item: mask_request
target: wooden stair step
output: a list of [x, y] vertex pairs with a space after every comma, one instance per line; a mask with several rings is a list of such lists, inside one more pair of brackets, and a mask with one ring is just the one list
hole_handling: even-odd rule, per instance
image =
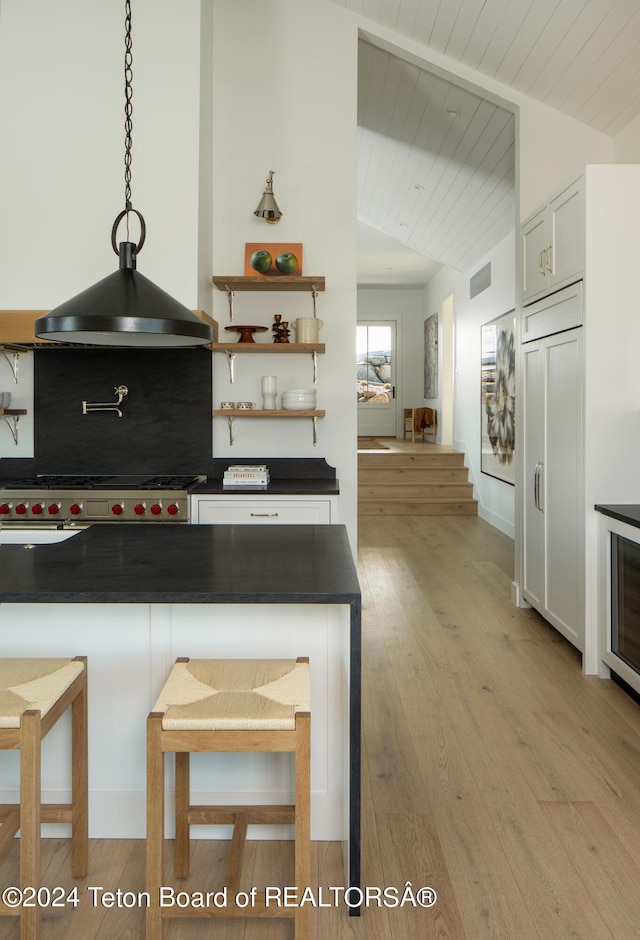
[[391, 481], [359, 482], [358, 495], [360, 499], [384, 499], [441, 498], [451, 498], [456, 499], [473, 497], [473, 485], [469, 482], [412, 482], [400, 481]]
[[363, 515], [477, 515], [477, 502], [474, 498], [462, 499], [432, 498], [423, 499], [379, 498], [370, 499], [358, 499], [358, 512]]
[[358, 468], [358, 480], [361, 484], [371, 482], [424, 482], [428, 483], [435, 482], [466, 482], [468, 478], [468, 469], [463, 466], [458, 467], [430, 467], [388, 468], [384, 467], [374, 468]]
[[394, 452], [384, 453], [379, 452], [363, 453], [358, 453], [358, 468], [385, 468], [389, 469], [398, 468], [433, 467], [464, 467], [464, 453], [452, 451], [451, 452], [419, 453], [398, 453]]

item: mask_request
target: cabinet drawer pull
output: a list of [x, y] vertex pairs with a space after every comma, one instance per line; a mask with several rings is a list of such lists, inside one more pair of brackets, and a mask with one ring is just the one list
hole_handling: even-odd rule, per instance
[[278, 512], [270, 513], [260, 513], [250, 512], [250, 517], [260, 517], [269, 518], [278, 517], [279, 513]]
[[539, 255], [539, 269], [540, 273], [544, 276], [546, 276], [545, 270], [544, 267], [544, 262], [543, 260], [545, 255], [545, 251], [543, 250], [542, 250]]
[[551, 274], [553, 274], [553, 268], [551, 262], [552, 252], [553, 246], [549, 246], [544, 252], [545, 258], [545, 266], [547, 271]]

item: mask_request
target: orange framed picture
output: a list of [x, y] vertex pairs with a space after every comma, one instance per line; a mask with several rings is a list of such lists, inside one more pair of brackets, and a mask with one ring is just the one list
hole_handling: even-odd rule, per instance
[[245, 276], [271, 276], [302, 275], [303, 263], [303, 248], [302, 243], [245, 243], [245, 257], [244, 272]]

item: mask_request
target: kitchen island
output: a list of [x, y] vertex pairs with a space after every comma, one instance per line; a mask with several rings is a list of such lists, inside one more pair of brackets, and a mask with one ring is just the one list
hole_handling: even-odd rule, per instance
[[[310, 657], [312, 691], [312, 839], [345, 841], [349, 884], [360, 883], [360, 590], [344, 526], [286, 525], [274, 527], [122, 524], [92, 526], [59, 543], [33, 546], [0, 545], [0, 632], [3, 656], [68, 656], [87, 654], [89, 663], [90, 834], [97, 838], [144, 838], [146, 718], [176, 657]], [[193, 757], [192, 788], [194, 802], [289, 802], [293, 787], [292, 767], [286, 754], [234, 754], [215, 761], [216, 755], [202, 754]], [[62, 802], [68, 789], [68, 728], [61, 722], [43, 743], [44, 800]], [[17, 798], [17, 759], [14, 766], [1, 767], [0, 802]], [[258, 838], [283, 835], [267, 826]], [[200, 831], [210, 839], [211, 828]]]

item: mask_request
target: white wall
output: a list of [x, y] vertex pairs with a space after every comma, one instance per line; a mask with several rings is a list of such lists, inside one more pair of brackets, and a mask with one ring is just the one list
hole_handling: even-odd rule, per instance
[[[439, 310], [444, 300], [453, 293], [455, 314], [455, 390], [454, 413], [454, 446], [465, 452], [470, 478], [474, 484], [474, 494], [479, 502], [479, 515], [510, 536], [514, 536], [514, 487], [493, 477], [481, 473], [480, 462], [480, 344], [482, 324], [513, 309], [515, 305], [515, 239], [513, 232], [503, 240], [466, 275], [445, 267], [430, 281], [425, 291], [425, 307], [429, 310]], [[491, 263], [491, 286], [470, 300], [470, 276], [489, 262]]]
[[614, 147], [614, 158], [616, 163], [635, 163], [640, 162], [640, 115], [613, 139]]
[[[318, 315], [325, 323], [320, 335], [328, 350], [319, 359], [318, 408], [326, 409], [327, 417], [318, 421], [318, 445], [313, 447], [310, 419], [243, 419], [235, 421], [235, 444], [230, 448], [225, 418], [214, 420], [214, 450], [216, 455], [236, 458], [273, 455], [322, 456], [337, 468], [341, 486], [340, 521], [348, 523], [355, 546], [356, 502], [356, 402], [354, 392], [356, 301], [356, 139], [357, 33], [343, 18], [341, 9], [325, 0], [242, 0], [219, 0], [214, 5], [213, 29], [214, 133], [214, 274], [243, 274], [245, 242], [303, 242], [303, 274], [326, 276], [326, 292], [319, 295]], [[279, 389], [311, 386], [312, 373], [310, 356], [235, 356], [236, 382], [230, 386], [225, 360], [215, 358], [214, 400], [248, 400], [260, 403], [260, 375], [277, 374]], [[286, 320], [313, 315], [311, 294], [236, 293], [234, 321], [270, 327], [277, 312]], [[275, 226], [253, 217], [269, 170], [275, 170], [274, 192], [283, 216]], [[215, 290], [214, 315], [223, 327], [229, 324], [227, 294]]]
[[[118, 4], [79, 4], [74, 0], [30, 0], [4, 0], [0, 25], [0, 77], [4, 91], [0, 99], [3, 146], [0, 150], [0, 177], [2, 181], [3, 221], [0, 231], [3, 307], [43, 309], [57, 304], [118, 267], [110, 242], [111, 225], [124, 205], [124, 93], [122, 77], [124, 49], [123, 12]], [[145, 215], [148, 237], [139, 259], [139, 270], [191, 306], [195, 306], [197, 282], [199, 94], [199, 0], [136, 0], [133, 25], [134, 87], [133, 110], [133, 205]]]
[[520, 216], [523, 220], [582, 173], [586, 163], [606, 163], [614, 160], [613, 139], [536, 101], [523, 97], [519, 102], [519, 115], [517, 124], [518, 146], [519, 200]]

